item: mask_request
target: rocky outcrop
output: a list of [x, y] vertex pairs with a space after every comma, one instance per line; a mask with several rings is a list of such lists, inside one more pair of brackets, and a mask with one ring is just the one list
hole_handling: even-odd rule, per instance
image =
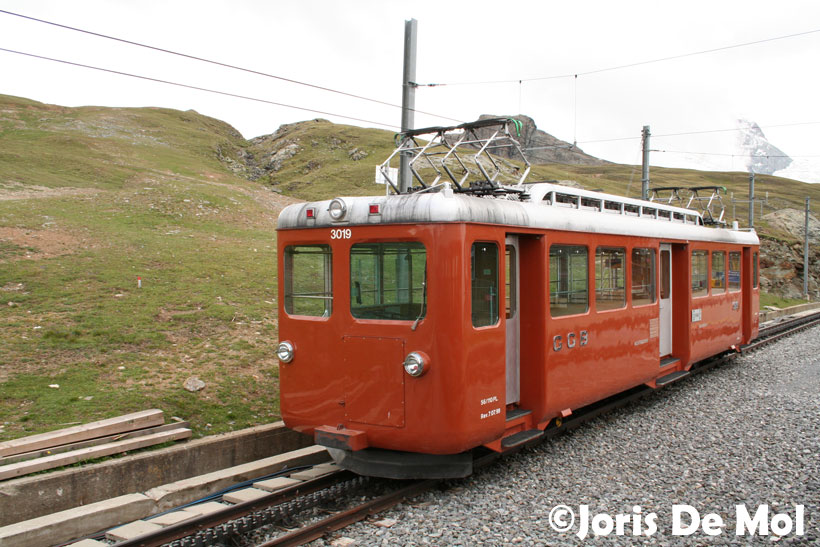
[[[782, 241], [762, 238], [761, 242], [760, 271], [760, 282], [762, 291], [790, 298], [803, 298], [803, 243], [795, 243], [789, 244]], [[820, 255], [816, 246], [810, 246], [808, 287], [811, 300], [815, 301], [820, 299]]]
[[[610, 163], [585, 153], [575, 145], [561, 140], [537, 128], [533, 119], [526, 115], [508, 116], [481, 115], [479, 119], [502, 117], [515, 118], [521, 122], [521, 136], [514, 135], [519, 142], [528, 161], [533, 164], [545, 164], [556, 163], [586, 165], [601, 165]], [[498, 150], [497, 155], [515, 160], [521, 159], [507, 150]], [[478, 130], [479, 137], [488, 137], [490, 129]]]
[[[797, 239], [803, 241], [805, 232], [805, 211], [789, 208], [784, 208], [765, 215], [763, 218], [769, 225], [780, 229], [788, 233]], [[809, 234], [810, 242], [815, 243], [820, 242], [820, 220], [810, 214], [809, 217]]]
[[[240, 150], [232, 150], [217, 149], [217, 157], [232, 171], [251, 180], [262, 180], [270, 183], [275, 192], [281, 182], [277, 177], [283, 169], [291, 168], [290, 176], [295, 172], [304, 176], [320, 170], [329, 164], [333, 166], [333, 161], [318, 161], [319, 157], [326, 159], [328, 155], [336, 161], [347, 161], [358, 162], [369, 157], [369, 152], [362, 146], [357, 146], [357, 139], [344, 136], [344, 130], [340, 127], [337, 134], [328, 134], [328, 129], [335, 127], [329, 121], [321, 119], [281, 125], [274, 133], [254, 138], [248, 141], [246, 147]], [[286, 188], [293, 185], [295, 181], [288, 181]], [[303, 181], [297, 184], [311, 184]]]
[[[803, 241], [805, 230], [805, 212], [794, 209], [783, 209], [768, 214], [763, 217], [773, 229], [786, 233], [792, 238], [786, 239], [761, 238], [760, 275], [761, 288], [766, 292], [777, 294], [789, 298], [802, 298], [803, 292], [804, 245]], [[820, 220], [810, 215], [809, 220], [809, 272], [808, 289], [812, 300], [820, 299], [820, 255], [817, 244], [820, 239]]]

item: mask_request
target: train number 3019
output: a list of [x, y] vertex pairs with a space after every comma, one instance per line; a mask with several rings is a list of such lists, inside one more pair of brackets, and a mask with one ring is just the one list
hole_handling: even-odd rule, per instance
[[[579, 346], [583, 346], [587, 345], [589, 340], [588, 331], [582, 329], [578, 334], [571, 332], [566, 335], [566, 347], [570, 349]], [[562, 335], [557, 335], [553, 337], [553, 350], [557, 352], [562, 350], [564, 346], [564, 339]]]
[[331, 232], [330, 237], [332, 240], [341, 239], [351, 239], [352, 235], [352, 230], [348, 228], [349, 229], [332, 229]]

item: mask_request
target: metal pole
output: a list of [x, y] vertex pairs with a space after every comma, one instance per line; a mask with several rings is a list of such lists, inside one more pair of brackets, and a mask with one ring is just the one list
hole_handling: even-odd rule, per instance
[[650, 128], [648, 125], [643, 127], [642, 132], [642, 144], [643, 148], [642, 161], [642, 192], [641, 196], [643, 200], [647, 200], [649, 192], [649, 152]]
[[755, 175], [753, 171], [750, 171], [749, 178], [749, 226], [750, 228], [754, 227], [754, 204], [755, 196], [754, 191]]
[[[402, 87], [402, 106], [401, 131], [404, 132], [414, 128], [415, 90], [417, 86], [416, 81], [416, 56], [417, 34], [417, 22], [415, 18], [405, 21], [403, 78]], [[399, 191], [404, 194], [412, 186], [412, 182], [409, 162], [412, 158], [412, 152], [402, 152], [400, 158], [399, 183]]]
[[810, 202], [810, 198], [806, 196], [805, 207], [805, 221], [804, 244], [804, 255], [803, 290], [804, 298], [808, 300], [808, 281], [809, 259], [809, 222]]

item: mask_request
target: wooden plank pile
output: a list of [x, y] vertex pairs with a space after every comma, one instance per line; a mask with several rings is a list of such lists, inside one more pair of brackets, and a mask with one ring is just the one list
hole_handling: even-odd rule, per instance
[[0, 481], [36, 472], [130, 451], [167, 442], [189, 439], [192, 434], [187, 422], [178, 422], [164, 425], [164, 411], [152, 409], [46, 433], [0, 442]]

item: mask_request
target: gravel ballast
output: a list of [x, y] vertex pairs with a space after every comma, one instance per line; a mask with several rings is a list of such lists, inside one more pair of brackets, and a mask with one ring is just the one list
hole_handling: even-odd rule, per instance
[[[508, 457], [466, 479], [447, 482], [448, 488], [429, 492], [365, 522], [360, 522], [313, 544], [318, 545], [354, 541], [358, 545], [572, 545], [588, 543], [599, 545], [665, 545], [820, 544], [820, 328], [816, 327], [661, 390], [640, 401], [604, 415], [571, 432]], [[791, 534], [777, 535], [736, 534], [737, 506], [743, 506], [753, 520], [761, 504], [769, 505], [769, 518], [782, 532], [791, 521]], [[696, 509], [702, 521], [710, 513], [718, 514], [724, 525], [714, 524], [710, 536], [701, 528], [690, 535], [673, 535], [673, 507], [684, 504]], [[584, 540], [578, 537], [581, 505], [588, 505], [590, 518], [605, 512], [614, 522], [620, 513], [628, 520], [620, 536], [616, 530], [596, 538], [591, 528]], [[550, 526], [550, 511], [562, 503], [576, 514], [574, 525], [568, 532], [557, 532]], [[650, 535], [632, 536], [636, 519], [646, 533], [651, 519], [658, 530]], [[798, 505], [804, 505], [804, 535], [797, 536]], [[681, 526], [692, 523], [689, 514], [679, 508]], [[599, 516], [600, 530], [605, 530], [608, 518]]]

